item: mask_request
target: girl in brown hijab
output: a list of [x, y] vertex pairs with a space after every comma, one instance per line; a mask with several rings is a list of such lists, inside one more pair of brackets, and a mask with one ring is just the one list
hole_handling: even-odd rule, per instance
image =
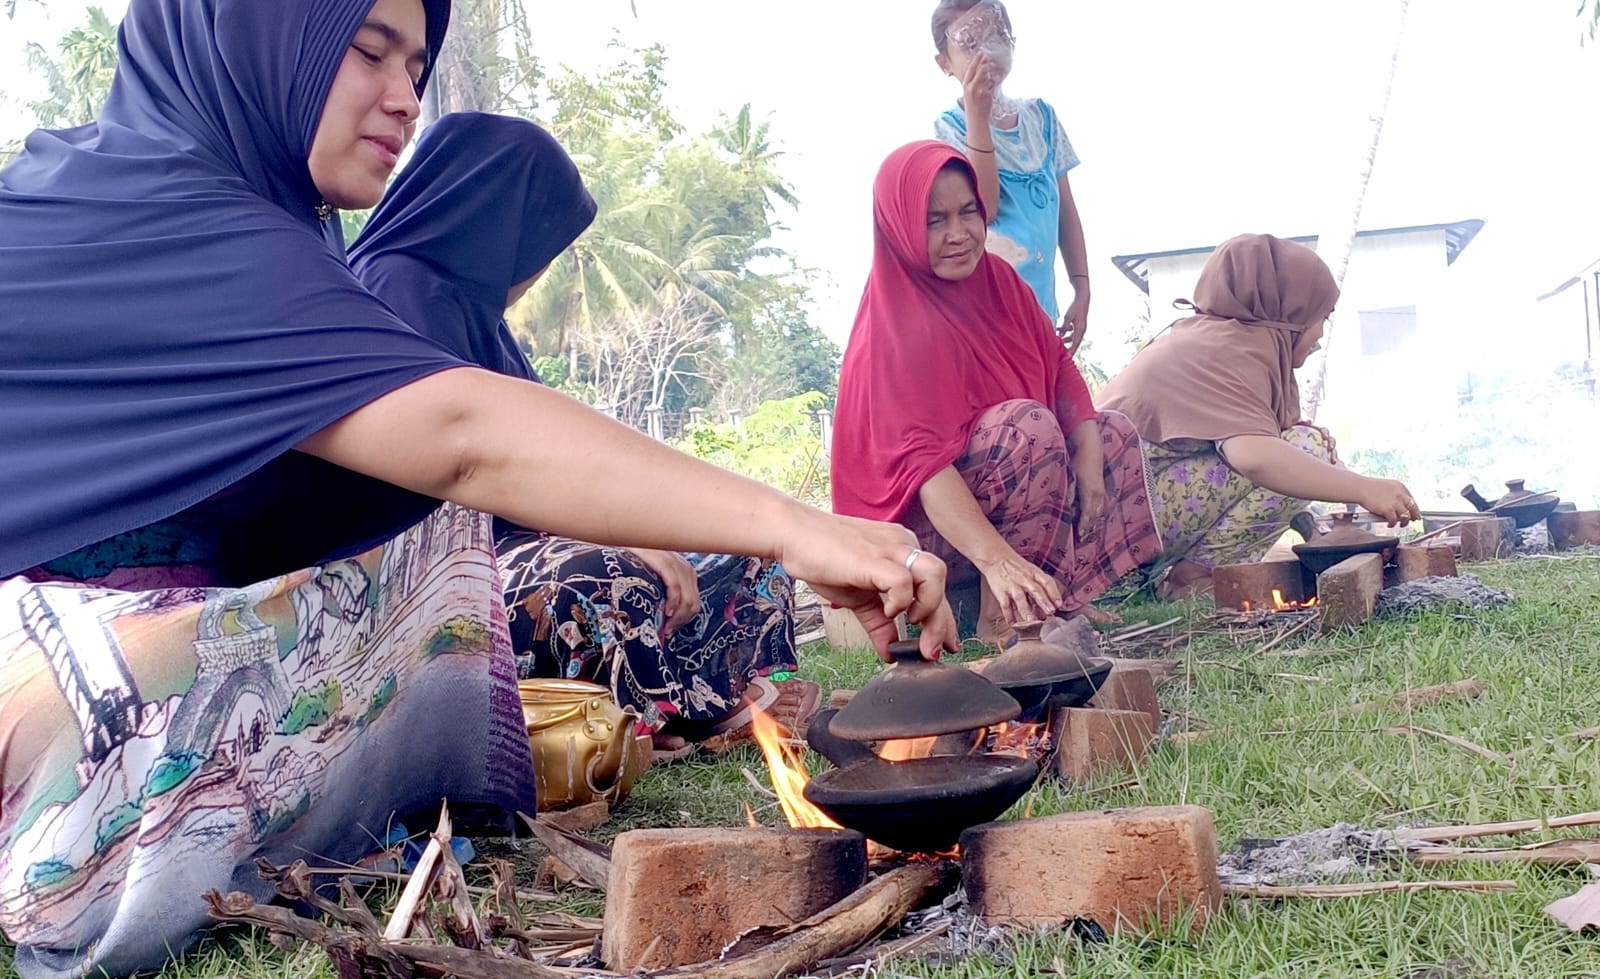
[[1147, 346], [1100, 393], [1098, 408], [1127, 414], [1145, 442], [1158, 523], [1170, 572], [1160, 588], [1164, 597], [1185, 597], [1209, 591], [1212, 567], [1257, 559], [1280, 535], [1309, 500], [1358, 504], [1394, 524], [1421, 517], [1413, 495], [1399, 481], [1359, 476], [1340, 465], [1329, 433], [1302, 420], [1296, 371], [1317, 347], [1339, 290], [1327, 267], [1311, 248], [1267, 235], [1242, 235], [1220, 245], [1202, 269], [1191, 306], [1194, 312]]

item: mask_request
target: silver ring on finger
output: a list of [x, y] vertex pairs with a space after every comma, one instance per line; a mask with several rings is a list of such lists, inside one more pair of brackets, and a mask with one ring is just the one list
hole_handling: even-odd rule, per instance
[[908, 555], [904, 563], [905, 567], [911, 571], [915, 561], [925, 552], [920, 548], [914, 548]]

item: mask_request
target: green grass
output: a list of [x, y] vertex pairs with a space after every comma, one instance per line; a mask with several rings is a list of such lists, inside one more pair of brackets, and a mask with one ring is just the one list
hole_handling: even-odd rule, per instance
[[[1125, 778], [1109, 775], [1087, 793], [1044, 782], [1016, 807], [1037, 814], [1121, 806], [1193, 803], [1210, 808], [1224, 850], [1241, 838], [1283, 836], [1346, 821], [1377, 829], [1412, 822], [1475, 822], [1600, 809], [1596, 742], [1550, 739], [1600, 722], [1600, 557], [1491, 564], [1470, 569], [1518, 597], [1508, 608], [1437, 613], [1369, 624], [1355, 634], [1283, 645], [1315, 656], [1251, 656], [1260, 640], [1212, 633], [1175, 650], [1184, 669], [1162, 692], [1163, 707], [1220, 732], [1187, 747], [1162, 746], [1140, 770], [1137, 786], [1115, 788]], [[1517, 891], [1490, 895], [1447, 893], [1378, 896], [1344, 901], [1231, 904], [1199, 938], [1176, 934], [1119, 937], [1089, 946], [1063, 934], [1032, 935], [950, 962], [901, 961], [885, 974], [943, 979], [992, 979], [1059, 974], [1088, 977], [1199, 976], [1370, 977], [1555, 977], [1600, 975], [1600, 942], [1570, 934], [1539, 910], [1589, 879], [1581, 869], [1494, 866], [1415, 869], [1397, 863], [1378, 870], [1383, 879], [1515, 879]], [[601, 838], [635, 826], [742, 825], [747, 805], [769, 826], [780, 821], [774, 805], [751, 788], [740, 768], [760, 772], [759, 754], [747, 747], [721, 757], [653, 769]], [[258, 937], [231, 933], [160, 973], [164, 978], [332, 976], [319, 952], [280, 953]], [[1384, 700], [1403, 690], [1475, 676], [1488, 688], [1481, 697], [1416, 708], [1339, 713], [1351, 703]], [[802, 672], [827, 687], [859, 687], [877, 667], [869, 652], [808, 648]], [[1407, 723], [1464, 738], [1515, 759], [1507, 766], [1436, 738], [1386, 735], [1379, 728]], [[1184, 612], [1196, 626], [1210, 623], [1209, 606], [1130, 605], [1122, 610], [1131, 622]], [[592, 894], [563, 907], [594, 914], [600, 905]], [[1270, 673], [1300, 674], [1317, 680], [1273, 677]], [[1454, 971], [1424, 971], [1449, 961]]]

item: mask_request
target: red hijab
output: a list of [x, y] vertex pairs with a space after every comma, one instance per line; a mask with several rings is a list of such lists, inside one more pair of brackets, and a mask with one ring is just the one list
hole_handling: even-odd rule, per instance
[[990, 407], [1011, 399], [1034, 399], [1055, 411], [1064, 432], [1096, 415], [1087, 387], [1031, 290], [1006, 262], [985, 252], [971, 277], [949, 282], [934, 274], [928, 255], [927, 216], [934, 179], [946, 165], [956, 164], [976, 183], [970, 166], [959, 152], [939, 141], [920, 141], [894, 150], [881, 167], [874, 185], [875, 246], [873, 263], [843, 360], [831, 456], [833, 504], [837, 513], [890, 521], [902, 519], [929, 478], [951, 464], [964, 452], [975, 420]]

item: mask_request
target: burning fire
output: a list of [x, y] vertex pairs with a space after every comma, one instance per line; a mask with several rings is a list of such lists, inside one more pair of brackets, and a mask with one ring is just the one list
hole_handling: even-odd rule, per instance
[[898, 762], [929, 757], [932, 753], [937, 740], [937, 735], [917, 738], [891, 739], [881, 742], [877, 753], [885, 761]]
[[[1316, 607], [1318, 603], [1317, 596], [1312, 596], [1303, 602], [1297, 601], [1285, 601], [1280, 589], [1273, 588], [1271, 593], [1273, 602], [1271, 611], [1289, 611]], [[1247, 612], [1255, 611], [1253, 603], [1244, 599], [1241, 603], [1242, 611]]]
[[1024, 723], [1015, 721], [1001, 723], [988, 731], [985, 739], [981, 740], [979, 744], [987, 744], [986, 752], [1038, 760], [1050, 751], [1049, 736], [1044, 723]]
[[803, 790], [809, 779], [802, 760], [804, 749], [797, 746], [792, 732], [760, 710], [755, 708], [752, 712], [752, 731], [767, 764], [770, 780], [788, 824], [796, 828], [841, 828], [839, 824], [828, 817], [804, 797]]

